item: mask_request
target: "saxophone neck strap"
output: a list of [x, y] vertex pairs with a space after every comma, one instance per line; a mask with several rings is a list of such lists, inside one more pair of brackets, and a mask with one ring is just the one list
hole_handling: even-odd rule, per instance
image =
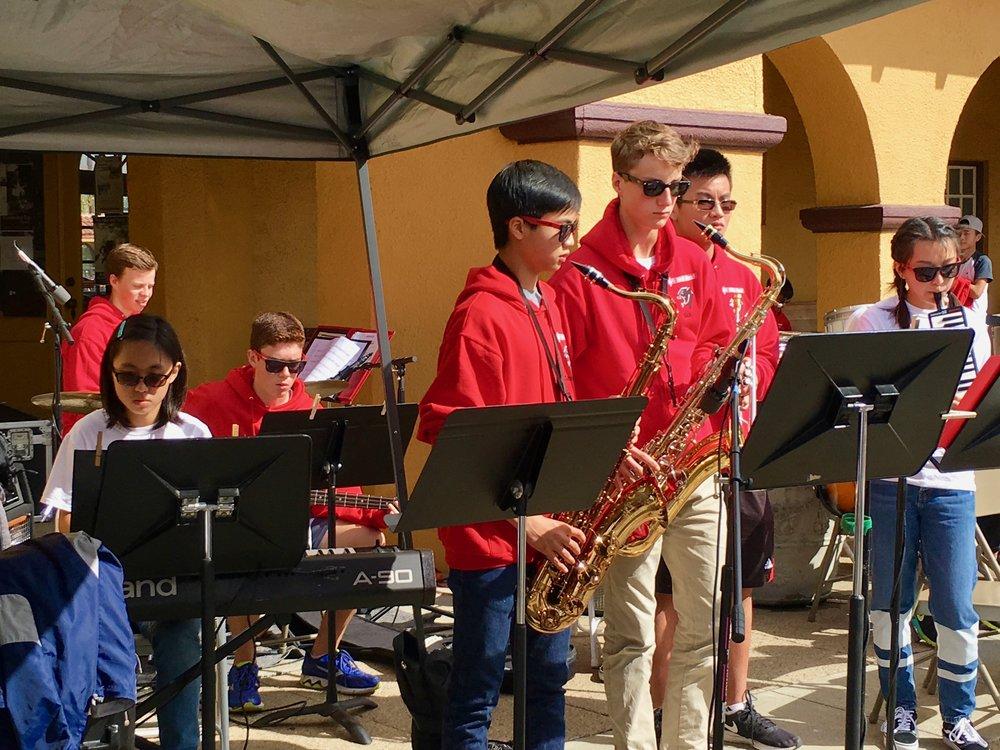
[[513, 280], [516, 285], [543, 350], [552, 375], [557, 392], [564, 401], [572, 400], [565, 383], [565, 379], [558, 358], [559, 349], [555, 334], [555, 329], [548, 312], [544, 297], [541, 297], [541, 308], [547, 317], [552, 337], [552, 347], [550, 351], [549, 345], [533, 305], [527, 295], [516, 276], [503, 261], [498, 254], [492, 263], [495, 267]]

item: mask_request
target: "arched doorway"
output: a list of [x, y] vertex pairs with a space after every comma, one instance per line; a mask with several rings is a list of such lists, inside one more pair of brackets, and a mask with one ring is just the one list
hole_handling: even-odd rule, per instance
[[780, 259], [794, 288], [794, 298], [784, 309], [795, 330], [816, 330], [817, 264], [815, 235], [802, 226], [799, 216], [800, 210], [816, 205], [816, 189], [813, 162], [805, 126], [792, 94], [775, 65], [765, 55], [763, 71], [764, 108], [767, 113], [784, 117], [788, 125], [782, 142], [765, 153], [763, 160], [762, 252]]
[[[979, 246], [996, 264], [1000, 238], [1000, 180], [1000, 141], [996, 136], [996, 124], [1000, 115], [1000, 59], [996, 59], [983, 73], [967, 99], [956, 127], [951, 145], [945, 191], [945, 201], [961, 208], [963, 214], [971, 213], [983, 219], [985, 236]], [[1000, 310], [1000, 292], [991, 287], [989, 310], [994, 313]]]

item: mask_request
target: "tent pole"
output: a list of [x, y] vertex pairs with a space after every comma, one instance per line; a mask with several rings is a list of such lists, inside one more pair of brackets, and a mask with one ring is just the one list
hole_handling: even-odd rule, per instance
[[729, 0], [724, 5], [676, 40], [669, 46], [637, 69], [635, 73], [636, 83], [643, 84], [650, 80], [663, 80], [666, 65], [672, 62], [690, 47], [737, 14], [748, 4], [750, 0]]
[[[371, 283], [381, 364], [380, 370], [384, 389], [386, 411], [390, 436], [390, 446], [394, 469], [397, 497], [402, 509], [408, 501], [400, 423], [392, 370], [390, 344], [377, 237], [368, 162], [360, 159], [357, 163], [357, 176], [363, 217], [364, 233]], [[409, 533], [401, 534], [401, 540], [405, 537], [404, 547], [411, 547]]]

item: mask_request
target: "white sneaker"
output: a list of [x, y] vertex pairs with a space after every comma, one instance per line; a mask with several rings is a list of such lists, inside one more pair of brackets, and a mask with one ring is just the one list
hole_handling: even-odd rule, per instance
[[[918, 750], [918, 734], [915, 711], [898, 705], [895, 710], [893, 737], [895, 748], [899, 750]], [[887, 723], [883, 721], [881, 729], [884, 739], [887, 733]], [[958, 750], [966, 750], [964, 747]]]
[[967, 718], [963, 717], [953, 724], [943, 723], [943, 741], [954, 750], [988, 750], [989, 746]]

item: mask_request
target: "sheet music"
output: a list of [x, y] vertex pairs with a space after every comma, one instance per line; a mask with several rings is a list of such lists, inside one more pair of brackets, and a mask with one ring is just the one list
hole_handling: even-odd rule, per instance
[[302, 373], [302, 379], [306, 382], [313, 382], [337, 378], [341, 372], [355, 362], [365, 349], [364, 345], [357, 343], [346, 336], [339, 335], [334, 338], [316, 337], [306, 354], [307, 363]]

